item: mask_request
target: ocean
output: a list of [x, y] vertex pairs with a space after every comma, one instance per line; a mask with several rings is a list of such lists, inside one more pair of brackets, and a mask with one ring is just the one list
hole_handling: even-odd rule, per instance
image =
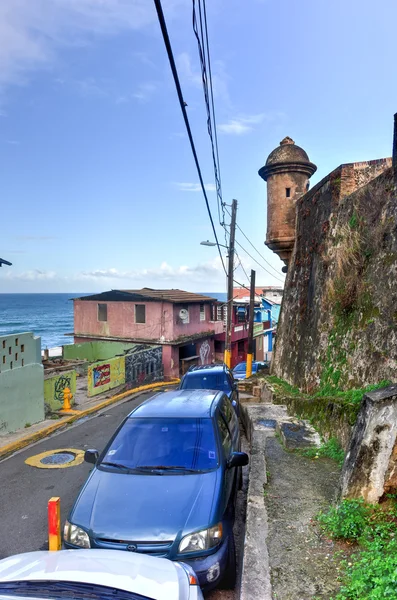
[[40, 336], [42, 349], [55, 347], [67, 344], [73, 343], [73, 338], [64, 334], [73, 332], [73, 303], [70, 298], [82, 296], [82, 294], [49, 294], [0, 294], [0, 335], [34, 331], [35, 335]]
[[[73, 304], [71, 298], [84, 296], [80, 293], [56, 294], [45, 293], [47, 294], [0, 294], [0, 335], [5, 335], [33, 331], [35, 335], [40, 336], [42, 349], [56, 347], [67, 344], [73, 343], [73, 337], [64, 335], [73, 332]], [[203, 294], [217, 298], [221, 301], [226, 300], [226, 294], [206, 293]]]

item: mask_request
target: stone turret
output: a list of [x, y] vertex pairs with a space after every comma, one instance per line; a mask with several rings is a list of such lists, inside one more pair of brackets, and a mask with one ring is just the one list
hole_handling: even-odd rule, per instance
[[286, 137], [280, 142], [280, 146], [271, 152], [264, 166], [259, 170], [259, 174], [267, 183], [267, 224], [266, 245], [272, 250], [288, 265], [293, 249], [295, 238], [295, 207], [297, 199], [309, 190], [309, 179], [317, 169], [316, 165], [310, 162], [307, 153], [290, 138]]

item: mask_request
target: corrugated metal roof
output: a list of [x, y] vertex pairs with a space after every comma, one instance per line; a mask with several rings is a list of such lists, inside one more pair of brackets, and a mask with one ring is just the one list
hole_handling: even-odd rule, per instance
[[185, 291], [177, 289], [173, 289], [157, 290], [149, 288], [143, 288], [139, 290], [111, 290], [100, 294], [96, 294], [79, 298], [74, 298], [79, 300], [104, 301], [164, 301], [172, 303], [199, 303], [216, 302], [215, 298]]

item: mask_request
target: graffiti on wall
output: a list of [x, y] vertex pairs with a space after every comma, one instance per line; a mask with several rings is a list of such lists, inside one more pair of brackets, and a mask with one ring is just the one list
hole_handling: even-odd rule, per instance
[[71, 378], [71, 374], [65, 374], [60, 376], [56, 381], [54, 387], [54, 400], [56, 401], [63, 402], [64, 396], [64, 389], [69, 387], [70, 391], [72, 387]]
[[199, 352], [202, 366], [203, 365], [208, 364], [210, 357], [211, 349], [208, 340], [206, 340], [201, 344]]
[[125, 383], [125, 359], [123, 355], [122, 357], [116, 357], [105, 361], [94, 363], [88, 367], [88, 396], [93, 396], [119, 386]]
[[99, 366], [94, 367], [93, 372], [93, 383], [94, 387], [99, 387], [110, 383], [111, 379], [111, 373], [110, 364], [97, 365]]
[[162, 346], [148, 349], [126, 355], [125, 360], [125, 369], [126, 383], [131, 386], [144, 384], [159, 380], [163, 376], [162, 353]]
[[54, 411], [58, 410], [63, 406], [64, 396], [64, 390], [67, 386], [70, 390], [74, 399], [76, 392], [76, 371], [74, 370], [58, 373], [47, 377], [44, 381], [44, 398], [46, 415]]

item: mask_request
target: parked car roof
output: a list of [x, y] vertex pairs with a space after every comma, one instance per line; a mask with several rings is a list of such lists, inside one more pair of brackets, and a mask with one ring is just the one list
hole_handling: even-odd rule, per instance
[[202, 390], [176, 390], [166, 392], [160, 393], [143, 403], [130, 413], [129, 417], [140, 418], [152, 417], [163, 418], [189, 417], [196, 418], [210, 418], [217, 403], [224, 393], [220, 391]]
[[215, 363], [216, 364], [204, 365], [196, 365], [191, 367], [187, 373], [195, 372], [205, 370], [209, 370], [215, 372], [221, 372], [228, 369], [228, 368], [225, 364]]
[[145, 598], [162, 599], [166, 597], [178, 599], [183, 585], [182, 568], [177, 564], [169, 560], [136, 553], [132, 554], [124, 551], [91, 549], [87, 550], [80, 549], [54, 552], [41, 551], [22, 554], [10, 557], [0, 561], [0, 582], [25, 581], [65, 581], [101, 585], [141, 595]]

